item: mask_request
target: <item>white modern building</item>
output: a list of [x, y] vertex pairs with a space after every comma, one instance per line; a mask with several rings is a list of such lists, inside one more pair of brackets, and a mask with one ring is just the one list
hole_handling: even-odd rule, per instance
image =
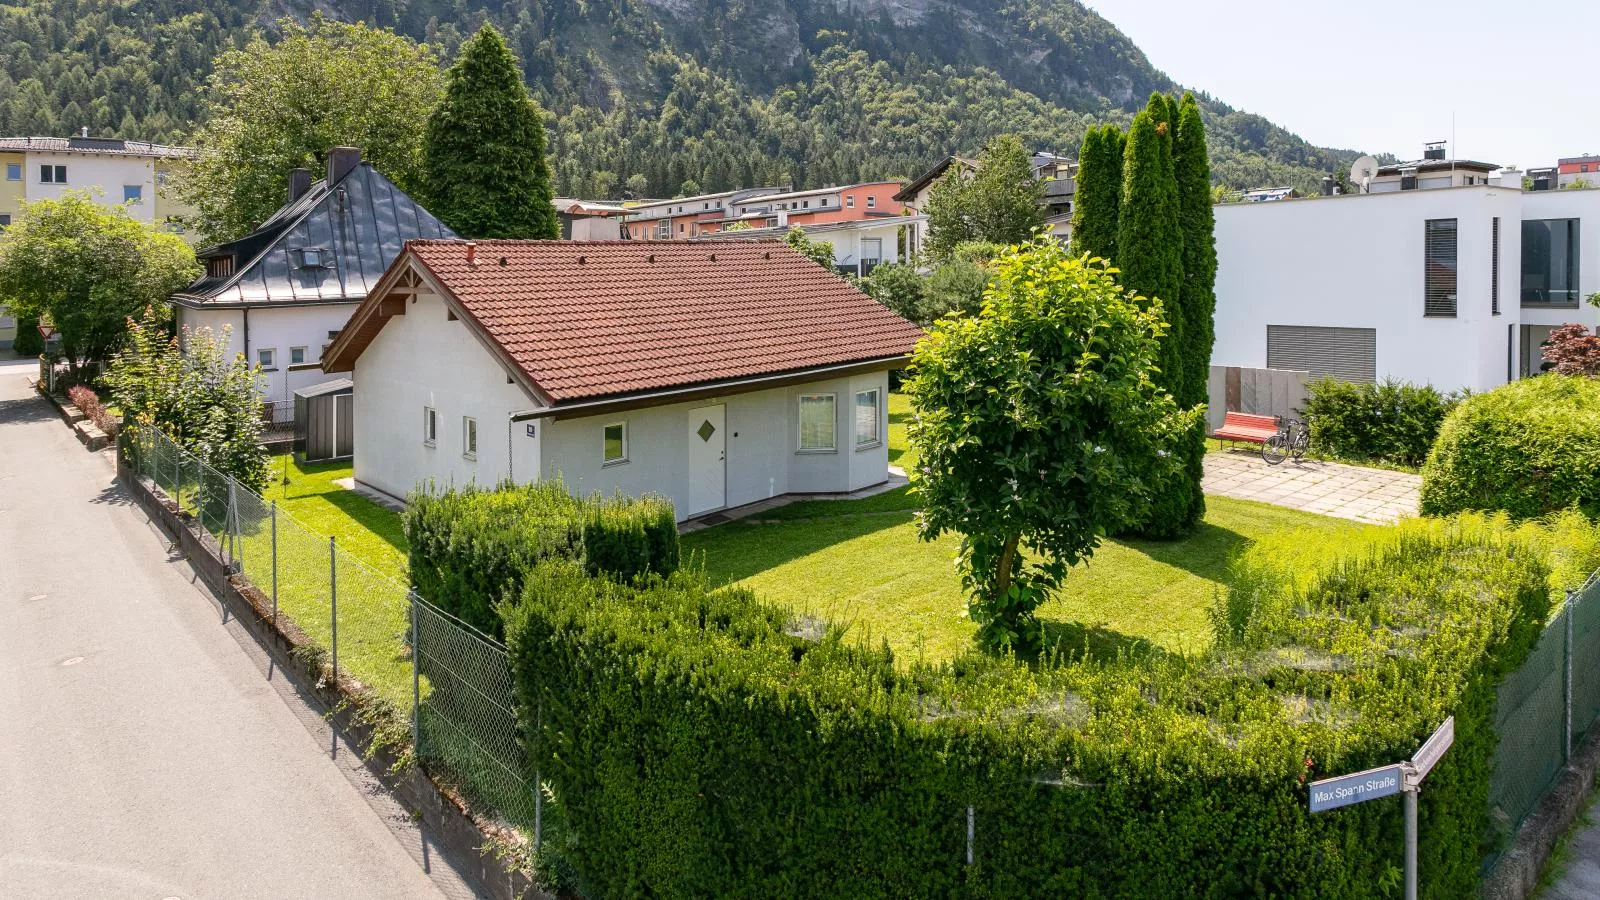
[[927, 227], [927, 217], [922, 215], [901, 215], [883, 218], [861, 219], [820, 224], [744, 229], [716, 233], [704, 239], [715, 240], [782, 240], [792, 227], [801, 229], [808, 239], [829, 244], [833, 248], [835, 269], [840, 273], [864, 277], [880, 264], [913, 262], [924, 241]]
[[1367, 193], [1255, 203], [1220, 204], [1215, 208], [1218, 263], [1213, 365], [1298, 370], [1361, 381], [1391, 378], [1440, 388], [1485, 390], [1541, 370], [1540, 346], [1552, 327], [1571, 321], [1595, 327], [1600, 313], [1582, 299], [1600, 290], [1600, 191], [1523, 191], [1521, 172], [1490, 173], [1491, 165], [1430, 159], [1384, 171]]

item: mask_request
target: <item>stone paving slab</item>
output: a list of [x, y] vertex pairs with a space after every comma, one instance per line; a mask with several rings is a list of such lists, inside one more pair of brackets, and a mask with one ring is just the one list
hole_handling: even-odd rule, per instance
[[1391, 523], [1403, 517], [1417, 515], [1420, 475], [1314, 460], [1288, 461], [1276, 466], [1268, 465], [1257, 452], [1241, 451], [1212, 452], [1206, 456], [1202, 486], [1206, 494], [1268, 503], [1314, 513], [1372, 523]]

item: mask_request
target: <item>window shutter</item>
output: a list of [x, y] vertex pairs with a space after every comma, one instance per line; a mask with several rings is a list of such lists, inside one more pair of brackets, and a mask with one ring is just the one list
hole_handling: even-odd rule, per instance
[[1424, 315], [1430, 317], [1455, 317], [1457, 313], [1457, 219], [1436, 219], [1425, 221], [1425, 300]]
[[1314, 376], [1326, 376], [1353, 382], [1374, 382], [1376, 378], [1376, 330], [1369, 328], [1355, 328], [1267, 325], [1267, 368], [1307, 372]]
[[1493, 316], [1501, 313], [1500, 304], [1500, 217], [1493, 217], [1492, 222], [1491, 263], [1491, 310]]

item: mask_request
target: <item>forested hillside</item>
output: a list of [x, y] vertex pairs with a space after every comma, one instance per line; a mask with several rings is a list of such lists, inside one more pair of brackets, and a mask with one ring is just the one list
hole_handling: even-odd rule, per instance
[[[486, 19], [500, 26], [523, 61], [528, 82], [547, 111], [558, 193], [590, 196], [661, 195], [766, 183], [805, 186], [914, 174], [946, 153], [973, 153], [995, 133], [1016, 132], [1033, 148], [1075, 152], [1087, 124], [1128, 120], [1150, 91], [1176, 87], [1113, 25], [1072, 0], [514, 0], [501, 3], [435, 0], [0, 0], [0, 135], [64, 134], [86, 125], [96, 134], [179, 142], [192, 130], [212, 56], [287, 17], [320, 14], [387, 25], [435, 46], [445, 60]], [[1203, 97], [1216, 180], [1233, 187], [1292, 183], [1306, 188], [1355, 153], [1315, 148], [1266, 120]]]

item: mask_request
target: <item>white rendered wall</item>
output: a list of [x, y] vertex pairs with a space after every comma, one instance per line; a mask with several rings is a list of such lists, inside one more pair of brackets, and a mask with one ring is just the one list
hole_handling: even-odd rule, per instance
[[292, 402], [294, 390], [326, 381], [334, 377], [318, 369], [289, 372], [292, 347], [306, 347], [306, 363], [319, 363], [323, 346], [330, 342], [328, 332], [342, 330], [358, 303], [276, 308], [255, 307], [248, 309], [193, 309], [176, 305], [177, 322], [180, 328], [210, 327], [220, 340], [224, 326], [232, 326], [228, 349], [229, 355], [244, 353], [251, 366], [258, 362], [260, 349], [274, 349], [274, 369], [262, 371], [260, 383], [263, 401]]
[[[540, 470], [538, 437], [529, 437], [521, 423], [508, 435], [509, 414], [536, 406], [519, 385], [507, 383], [507, 373], [460, 321], [449, 321], [441, 299], [425, 293], [406, 306], [406, 314], [390, 319], [355, 363], [355, 479], [401, 499], [417, 487], [477, 484], [494, 485], [512, 473], [519, 482], [535, 477]], [[476, 460], [463, 455], [462, 417], [477, 419], [478, 445]], [[423, 410], [428, 406], [438, 411], [438, 436], [433, 447], [423, 442]], [[515, 447], [514, 472], [508, 465], [508, 450]]]
[[[1218, 258], [1215, 365], [1265, 368], [1267, 324], [1374, 328], [1376, 332], [1377, 377], [1432, 384], [1441, 389], [1487, 389], [1506, 381], [1506, 328], [1517, 322], [1520, 251], [1521, 192], [1501, 187], [1480, 186], [1251, 204], [1223, 204], [1215, 207]], [[1429, 318], [1423, 315], [1424, 221], [1447, 218], [1458, 219], [1458, 290], [1456, 318]], [[1491, 219], [1501, 217], [1501, 316], [1491, 315]]]
[[[129, 216], [144, 222], [151, 222], [154, 216], [156, 187], [154, 173], [154, 160], [150, 158], [104, 154], [29, 151], [24, 174], [28, 199], [59, 199], [65, 192], [87, 190], [101, 202], [109, 206], [122, 203], [124, 185], [141, 185], [143, 202], [128, 205]], [[45, 165], [66, 165], [68, 180], [65, 184], [45, 183], [40, 181], [40, 166]]]

